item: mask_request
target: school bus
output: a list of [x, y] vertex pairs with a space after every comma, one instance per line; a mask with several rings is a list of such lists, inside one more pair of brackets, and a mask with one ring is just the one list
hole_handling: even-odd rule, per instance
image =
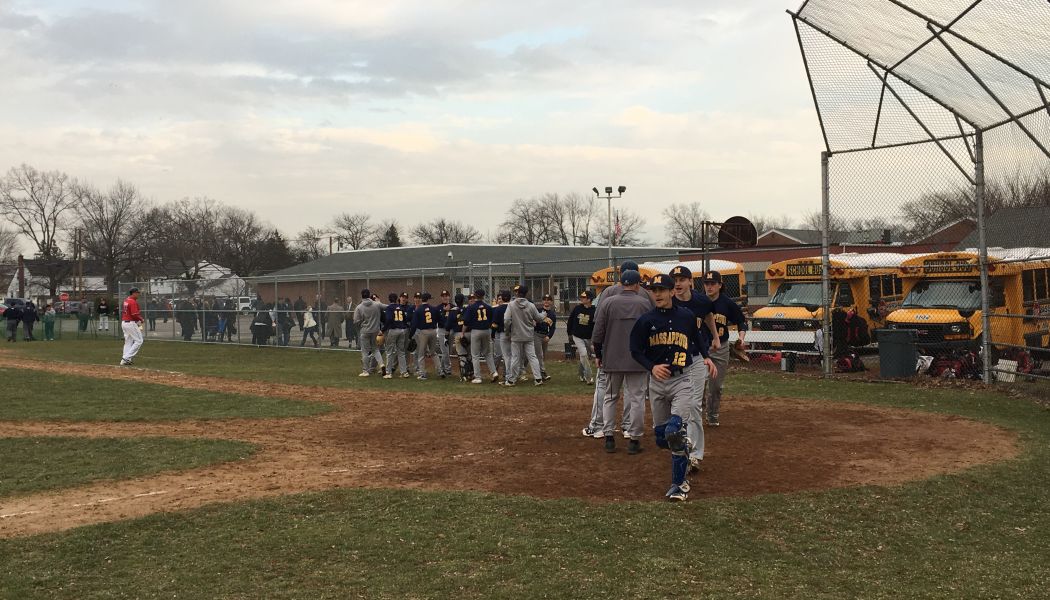
[[[923, 256], [904, 262], [900, 269], [910, 291], [899, 309], [889, 315], [887, 327], [894, 329], [912, 329], [918, 331], [918, 346], [931, 355], [945, 349], [960, 348], [979, 350], [983, 340], [979, 254], [975, 248], [959, 252], [943, 252]], [[1032, 353], [1018, 347], [1025, 346], [1045, 350], [1038, 353], [1041, 357], [1047, 356], [1045, 349], [1050, 348], [1050, 321], [1040, 317], [1050, 316], [1050, 259], [1050, 249], [1038, 248], [1001, 249], [992, 247], [989, 251], [990, 319], [990, 340], [995, 354], [1003, 353], [1031, 365]]]
[[[721, 274], [723, 281], [723, 294], [732, 299], [743, 306], [747, 306], [747, 299], [746, 280], [743, 267], [739, 263], [722, 260], [707, 260], [709, 270], [717, 271]], [[703, 291], [704, 261], [680, 261], [668, 262], [648, 262], [639, 264], [639, 269], [643, 282], [648, 282], [655, 274], [668, 274], [673, 267], [680, 265], [686, 266], [692, 272], [694, 280], [694, 287], [698, 290]], [[590, 281], [598, 294], [619, 281], [619, 267], [601, 269], [592, 275]]]
[[[816, 332], [823, 325], [822, 292], [821, 287], [823, 268], [821, 256], [787, 260], [772, 264], [767, 270], [766, 277], [769, 282], [771, 298], [767, 305], [753, 313], [748, 341], [756, 349], [813, 350]], [[833, 310], [855, 309], [859, 317], [865, 319], [870, 337], [874, 342], [875, 330], [884, 326], [886, 317], [899, 306], [908, 290], [899, 268], [906, 261], [920, 255], [890, 253], [848, 254], [830, 255], [830, 295]]]

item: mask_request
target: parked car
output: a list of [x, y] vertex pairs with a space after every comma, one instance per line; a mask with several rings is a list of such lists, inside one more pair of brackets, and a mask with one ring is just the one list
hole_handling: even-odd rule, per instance
[[8, 307], [20, 306], [24, 306], [27, 301], [22, 298], [4, 298], [3, 304], [0, 307], [0, 315], [4, 314], [4, 313]]
[[55, 303], [54, 308], [57, 314], [79, 314], [85, 307], [83, 301], [60, 301]]

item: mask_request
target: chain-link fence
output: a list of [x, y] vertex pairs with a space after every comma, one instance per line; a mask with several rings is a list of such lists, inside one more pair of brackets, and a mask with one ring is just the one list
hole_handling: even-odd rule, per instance
[[[896, 377], [923, 371], [936, 376], [1007, 380], [1050, 376], [1050, 234], [1050, 102], [1050, 4], [1037, 0], [887, 0], [808, 0], [792, 15], [827, 149], [822, 155], [824, 248], [821, 263], [809, 269], [770, 268], [775, 305], [821, 327], [818, 345], [826, 374], [862, 368], [861, 347], [878, 340], [880, 370]], [[869, 239], [880, 234], [890, 255], [831, 255], [827, 248], [857, 235]], [[946, 253], [929, 250], [950, 232], [961, 235], [963, 241]]]

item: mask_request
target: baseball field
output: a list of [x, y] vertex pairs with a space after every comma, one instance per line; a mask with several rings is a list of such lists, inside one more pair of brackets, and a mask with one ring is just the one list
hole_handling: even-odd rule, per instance
[[707, 430], [708, 455], [685, 504], [664, 502], [670, 475], [669, 457], [646, 436], [642, 454], [604, 453], [601, 441], [580, 436], [590, 410], [590, 389], [576, 381], [574, 364], [550, 361], [551, 384], [512, 388], [438, 380], [360, 378], [356, 353], [148, 342], [132, 368], [116, 367], [120, 343], [112, 340], [9, 344], [2, 352], [7, 386], [0, 412], [0, 598], [1046, 598], [1050, 583], [1050, 415], [1046, 387], [991, 389], [964, 383], [920, 384], [821, 379], [732, 366], [719, 429]]

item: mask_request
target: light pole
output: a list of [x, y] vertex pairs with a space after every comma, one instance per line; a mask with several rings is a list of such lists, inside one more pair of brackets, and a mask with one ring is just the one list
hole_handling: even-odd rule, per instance
[[[612, 223], [611, 200], [614, 198], [620, 199], [626, 191], [626, 186], [620, 186], [617, 189], [619, 195], [613, 196], [613, 187], [605, 187], [605, 196], [607, 200], [608, 214], [608, 254], [609, 266], [611, 269], [614, 265], [612, 248], [613, 244], [613, 230]], [[597, 187], [591, 188], [598, 198], [601, 198], [602, 196]]]

